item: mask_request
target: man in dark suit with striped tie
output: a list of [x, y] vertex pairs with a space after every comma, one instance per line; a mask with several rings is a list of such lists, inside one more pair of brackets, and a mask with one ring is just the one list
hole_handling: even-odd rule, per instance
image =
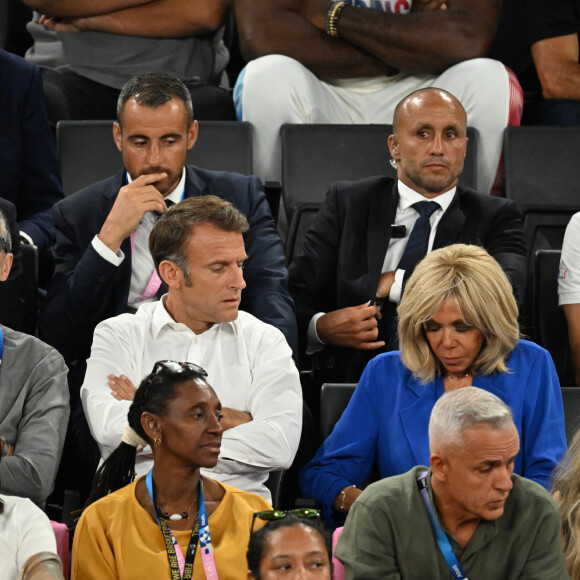
[[455, 243], [479, 244], [497, 259], [511, 280], [519, 300], [525, 284], [525, 246], [520, 212], [512, 201], [484, 195], [458, 185], [467, 146], [467, 113], [455, 97], [441, 89], [429, 88], [411, 93], [398, 104], [394, 114], [393, 133], [388, 140], [392, 161], [397, 167], [397, 180], [384, 177], [373, 177], [354, 182], [340, 182], [333, 184], [290, 270], [290, 290], [296, 304], [299, 328], [300, 353], [313, 355], [313, 368], [320, 382], [357, 382], [368, 360], [383, 351], [396, 348], [396, 309], [406, 282], [418, 261], [433, 249]]

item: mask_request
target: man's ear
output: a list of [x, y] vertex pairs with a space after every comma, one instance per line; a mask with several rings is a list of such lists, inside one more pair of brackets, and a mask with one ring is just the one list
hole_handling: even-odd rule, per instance
[[13, 261], [13, 254], [8, 252], [5, 255], [1, 265], [0, 266], [0, 282], [4, 281], [8, 278], [11, 268]]
[[121, 153], [122, 151], [122, 131], [121, 127], [117, 121], [115, 121], [113, 125], [113, 133], [115, 144], [117, 148]]
[[432, 479], [435, 479], [441, 482], [445, 481], [447, 476], [448, 470], [448, 462], [446, 458], [436, 453], [432, 453], [430, 457], [430, 463], [432, 474]]
[[392, 158], [398, 161], [400, 159], [400, 155], [398, 149], [398, 143], [394, 134], [393, 134], [388, 137], [388, 147]]
[[162, 280], [168, 288], [178, 289], [184, 281], [184, 277], [181, 268], [176, 265], [172, 260], [163, 260], [159, 265], [159, 273]]
[[198, 123], [195, 119], [191, 125], [188, 131], [187, 138], [187, 150], [191, 149], [197, 141], [198, 133]]

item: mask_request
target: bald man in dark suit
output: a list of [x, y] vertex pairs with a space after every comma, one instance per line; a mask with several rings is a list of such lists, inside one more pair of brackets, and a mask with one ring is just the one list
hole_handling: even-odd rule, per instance
[[[510, 279], [519, 298], [525, 285], [525, 246], [520, 212], [512, 201], [480, 194], [457, 185], [467, 147], [467, 119], [465, 111], [457, 99], [445, 91], [431, 88], [416, 91], [401, 101], [395, 111], [393, 134], [389, 138], [390, 153], [397, 166], [398, 180], [381, 177], [373, 177], [355, 182], [340, 182], [333, 185], [290, 270], [290, 289], [296, 305], [299, 328], [300, 352], [313, 355], [313, 368], [320, 382], [357, 382], [367, 362], [382, 351], [396, 349], [396, 307], [406, 283], [416, 264], [405, 251], [420, 219], [426, 227], [422, 257], [431, 250], [455, 243], [480, 244], [500, 263]], [[429, 215], [421, 218], [418, 208], [429, 202]]]

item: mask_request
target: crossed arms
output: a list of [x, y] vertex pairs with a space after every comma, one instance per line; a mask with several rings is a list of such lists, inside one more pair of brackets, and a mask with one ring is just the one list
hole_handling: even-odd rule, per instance
[[230, 0], [213, 0], [209, 2], [202, 0], [36, 0], [23, 0], [27, 6], [45, 15], [40, 22], [52, 29], [63, 32], [98, 31], [119, 34], [162, 38], [191, 36], [214, 31], [223, 24], [229, 8]]
[[375, 9], [348, 6], [341, 13], [338, 29], [340, 38], [332, 38], [325, 33], [326, 17], [330, 4], [327, 0], [234, 0], [234, 7], [242, 52], [247, 61], [269, 54], [281, 54], [296, 59], [321, 78], [367, 77], [401, 71], [412, 73], [440, 73], [458, 62], [486, 55], [493, 40], [501, 6], [501, 0], [414, 0], [410, 14], [394, 14]]

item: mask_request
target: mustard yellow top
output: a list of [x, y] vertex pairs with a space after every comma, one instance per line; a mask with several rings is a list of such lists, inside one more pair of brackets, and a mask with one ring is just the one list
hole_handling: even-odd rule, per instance
[[[137, 481], [101, 499], [85, 509], [78, 523], [74, 537], [71, 575], [73, 580], [94, 580], [151, 578], [157, 580], [171, 579], [171, 575], [164, 540], [160, 528], [136, 499], [135, 488]], [[271, 509], [267, 501], [260, 496], [219, 483], [225, 490], [224, 496], [217, 508], [208, 518], [212, 544], [217, 569], [220, 580], [246, 579], [247, 574], [246, 553], [249, 541], [253, 512]], [[192, 531], [172, 531], [185, 556]], [[193, 577], [197, 580], [206, 578], [198, 548], [194, 564]]]

